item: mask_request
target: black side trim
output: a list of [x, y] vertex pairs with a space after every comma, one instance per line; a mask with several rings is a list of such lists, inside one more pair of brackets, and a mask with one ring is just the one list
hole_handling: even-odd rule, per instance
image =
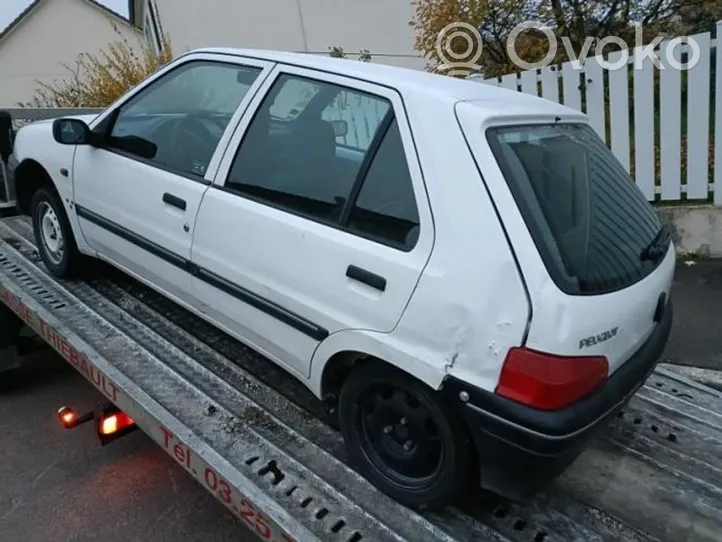
[[327, 330], [284, 308], [266, 299], [261, 297], [246, 289], [234, 284], [219, 276], [202, 268], [198, 268], [197, 277], [212, 286], [264, 312], [316, 340], [320, 341], [326, 338], [330, 334]]
[[271, 301], [233, 283], [208, 270], [201, 268], [189, 261], [105, 218], [77, 204], [75, 206], [77, 215], [145, 250], [171, 264], [185, 271], [212, 286], [283, 322], [301, 332], [318, 341], [325, 339], [330, 334], [327, 330]]
[[185, 270], [189, 270], [189, 261], [179, 256], [159, 245], [138, 235], [123, 227], [107, 219], [88, 209], [76, 204], [75, 207], [77, 215], [81, 217], [139, 247], [175, 266]]
[[359, 267], [353, 265], [349, 265], [346, 272], [346, 276], [355, 280], [356, 280], [381, 291], [385, 291], [386, 283], [386, 279], [380, 276]]

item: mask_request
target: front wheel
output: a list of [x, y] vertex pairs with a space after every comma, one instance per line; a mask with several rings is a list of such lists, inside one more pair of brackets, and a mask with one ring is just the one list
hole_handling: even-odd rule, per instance
[[77, 248], [72, 230], [63, 205], [59, 198], [51, 187], [42, 187], [36, 191], [31, 204], [31, 211], [34, 234], [39, 254], [48, 270], [58, 278], [69, 278], [77, 274], [82, 257]]
[[372, 361], [361, 366], [349, 376], [344, 385], [339, 398], [339, 414], [341, 429], [349, 450], [350, 458], [364, 476], [379, 489], [405, 506], [419, 510], [437, 509], [457, 501], [467, 490], [472, 479], [472, 447], [468, 432], [457, 414], [432, 390], [419, 381], [382, 362]]

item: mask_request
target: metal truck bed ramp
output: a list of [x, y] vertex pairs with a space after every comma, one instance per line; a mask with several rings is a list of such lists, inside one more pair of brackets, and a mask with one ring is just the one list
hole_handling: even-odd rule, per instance
[[342, 439], [328, 418], [324, 407], [298, 382], [258, 354], [127, 276], [109, 269], [86, 281], [58, 281], [47, 274], [36, 253], [30, 223], [22, 216], [0, 220], [0, 299], [14, 310], [83, 375], [122, 410], [260, 538], [279, 542], [322, 540], [338, 542], [456, 540], [552, 542], [619, 540], [722, 540], [722, 394], [658, 369], [618, 418], [547, 492], [522, 505], [483, 495], [443, 513], [415, 514], [382, 494], [347, 466]]

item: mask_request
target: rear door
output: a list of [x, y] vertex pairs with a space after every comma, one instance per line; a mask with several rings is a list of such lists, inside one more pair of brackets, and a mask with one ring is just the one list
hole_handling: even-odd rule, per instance
[[364, 329], [389, 332], [396, 326], [430, 254], [433, 238], [431, 218], [408, 124], [399, 95], [392, 90], [364, 82], [290, 66], [278, 66], [239, 125], [220, 166], [216, 180], [204, 198], [196, 224], [191, 260], [198, 270], [194, 283], [197, 296], [225, 327], [299, 376], [308, 378], [313, 351], [326, 336], [343, 329]]

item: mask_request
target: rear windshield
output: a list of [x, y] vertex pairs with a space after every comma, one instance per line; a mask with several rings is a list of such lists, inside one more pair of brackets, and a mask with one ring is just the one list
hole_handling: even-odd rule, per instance
[[487, 139], [525, 219], [550, 274], [560, 289], [570, 294], [598, 294], [619, 290], [640, 280], [654, 269], [666, 253], [670, 240], [653, 209], [618, 160], [592, 129], [586, 124], [559, 123], [546, 125], [519, 125], [487, 129]]

